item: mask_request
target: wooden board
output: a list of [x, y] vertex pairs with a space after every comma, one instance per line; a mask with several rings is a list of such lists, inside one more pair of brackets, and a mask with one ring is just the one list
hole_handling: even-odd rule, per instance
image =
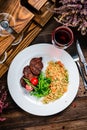
[[28, 3], [37, 10], [39, 11], [44, 5], [47, 1], [48, 0], [28, 0]]
[[[34, 16], [35, 15], [24, 7], [21, 6], [19, 0], [6, 0], [8, 1], [3, 0], [2, 3], [1, 2], [0, 5], [0, 12], [9, 13], [13, 18], [15, 22], [14, 21], [14, 26], [12, 28], [18, 33], [20, 33], [33, 18]], [[15, 38], [16, 40], [16, 37], [11, 37], [13, 36], [9, 34], [9, 36], [7, 37], [0, 37], [0, 57], [4, 52], [9, 46], [9, 44], [10, 46]], [[4, 8], [3, 9], [1, 5], [2, 4], [3, 4]]]
[[4, 62], [6, 63], [0, 64], [0, 78], [8, 69], [10, 64], [13, 59], [18, 53], [19, 52], [29, 45], [32, 41], [33, 39], [34, 41], [34, 38], [38, 35], [41, 30], [42, 29], [33, 23], [26, 29], [26, 30], [24, 34], [24, 38], [22, 42], [17, 46], [9, 48], [11, 49], [7, 51], [8, 57], [6, 61]]
[[[5, 3], [1, 2], [3, 3], [3, 7], [2, 7], [0, 2], [0, 12], [2, 12], [4, 7], [4, 12], [9, 13], [13, 16], [16, 22], [15, 21], [15, 25], [14, 30], [19, 34], [15, 39], [16, 40], [19, 36], [20, 35], [23, 34], [23, 38], [21, 42], [17, 45], [16, 46], [12, 46], [13, 41], [14, 41], [13, 37], [8, 38], [10, 37], [1, 38], [0, 41], [1, 41], [3, 46], [0, 46], [0, 55], [4, 54], [5, 50], [7, 53], [7, 58], [5, 62], [1, 64], [0, 65], [0, 77], [2, 77], [4, 73], [8, 70], [10, 64], [13, 59], [18, 53], [29, 45], [30, 45], [32, 41], [33, 41], [43, 28], [45, 25], [53, 15], [53, 13], [48, 11], [46, 8], [45, 1], [43, 3], [43, 0], [41, 5], [43, 5], [39, 8], [40, 10], [40, 12], [38, 13], [34, 11], [32, 12], [33, 11], [29, 8], [26, 8], [26, 6], [22, 6], [20, 3], [20, 0], [6, 0], [8, 1], [2, 0], [6, 2]], [[36, 8], [36, 5], [32, 6], [35, 8]], [[52, 3], [52, 9], [54, 5]], [[41, 3], [41, 0], [37, 1], [39, 2], [40, 1]], [[1, 56], [0, 58], [2, 58]], [[24, 1], [25, 2], [24, 0], [22, 2]]]
[[[20, 33], [31, 20], [33, 19], [34, 15], [31, 11], [28, 10], [24, 7], [20, 5], [20, 0], [3, 0], [1, 4], [0, 2], [0, 12], [10, 13], [8, 14], [12, 15], [13, 19], [15, 20], [15, 24], [13, 28], [17, 33]], [[3, 3], [3, 7], [2, 5]]]
[[51, 0], [55, 3], [56, 3], [57, 0]]
[[11, 42], [12, 44], [12, 42], [14, 39], [14, 37], [10, 35], [11, 36], [1, 37], [0, 38], [0, 57], [4, 52], [9, 46]]
[[[44, 27], [44, 26], [52, 16], [53, 14], [54, 13], [50, 12], [49, 11], [46, 7], [46, 3], [41, 9], [41, 13], [39, 14], [35, 14], [34, 20], [41, 26]], [[53, 4], [51, 7], [51, 10], [54, 6]]]

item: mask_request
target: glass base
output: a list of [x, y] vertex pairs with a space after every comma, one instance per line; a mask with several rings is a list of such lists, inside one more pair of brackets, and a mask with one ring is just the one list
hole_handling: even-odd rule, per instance
[[10, 27], [13, 28], [15, 25], [15, 21], [13, 17], [11, 17], [13, 16], [8, 13], [0, 13], [0, 36], [8, 36], [9, 34], [10, 33], [6, 30]]

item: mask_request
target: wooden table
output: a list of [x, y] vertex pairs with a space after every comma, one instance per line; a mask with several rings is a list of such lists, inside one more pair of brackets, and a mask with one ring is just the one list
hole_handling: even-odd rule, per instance
[[[63, 111], [57, 114], [50, 116], [45, 117], [41, 116], [36, 116], [28, 113], [24, 111], [16, 105], [16, 104], [11, 97], [9, 91], [7, 91], [8, 97], [7, 95], [7, 100], [8, 104], [9, 104], [7, 108], [3, 110], [3, 112], [0, 116], [1, 117], [6, 117], [6, 120], [2, 122], [0, 122], [0, 130], [38, 130], [87, 130], [87, 92], [85, 91], [81, 77], [80, 76], [80, 80], [79, 89], [76, 97], [74, 100], [70, 105], [70, 106]], [[34, 44], [43, 43], [51, 43], [51, 36], [53, 29], [55, 29], [59, 25], [52, 17], [49, 22], [45, 25], [43, 29], [35, 39], [33, 40], [29, 46]], [[76, 28], [72, 28], [73, 31], [76, 39], [78, 38], [81, 44], [82, 49], [87, 61], [87, 36], [81, 36], [81, 34], [80, 33], [76, 31]], [[7, 71], [0, 79], [0, 88], [5, 85], [5, 89], [8, 90], [7, 79]], [[66, 50], [66, 51], [70, 52], [70, 50], [75, 50], [75, 44], [74, 42], [73, 46]], [[27, 42], [27, 38], [30, 39], [27, 36], [25, 42]]]
[[[2, 114], [0, 116], [2, 117], [6, 117], [6, 120], [2, 122], [0, 122], [0, 130], [87, 130], [87, 92], [85, 91], [81, 77], [80, 76], [80, 80], [79, 89], [76, 97], [69, 107], [67, 108], [63, 111], [57, 114], [50, 116], [45, 117], [41, 116], [38, 116], [32, 115], [26, 112], [19, 108], [13, 100], [8, 91], [7, 101], [9, 104], [9, 106], [5, 109], [4, 109]], [[54, 28], [55, 28], [60, 25], [56, 22], [52, 17], [46, 26], [45, 26], [43, 30], [32, 43], [31, 46], [32, 44], [43, 43], [51, 43], [51, 34]], [[73, 31], [75, 35], [75, 39], [78, 38], [81, 43], [81, 46], [87, 61], [87, 36], [81, 36], [79, 32], [75, 31], [77, 30], [72, 28]], [[5, 89], [8, 90], [7, 79], [7, 71], [2, 77], [0, 80], [0, 88], [3, 86], [5, 86]], [[72, 47], [71, 50], [73, 49]]]

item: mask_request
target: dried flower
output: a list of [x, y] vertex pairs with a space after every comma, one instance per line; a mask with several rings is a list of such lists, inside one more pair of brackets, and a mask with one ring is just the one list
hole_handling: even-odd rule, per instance
[[57, 22], [61, 23], [67, 26], [78, 27], [78, 30], [80, 30], [82, 35], [85, 35], [87, 32], [87, 0], [61, 0], [58, 2], [62, 5], [58, 7], [55, 7], [53, 11], [54, 12], [58, 15], [55, 17], [55, 18]]
[[[4, 87], [3, 85], [0, 91], [0, 115], [2, 113], [3, 109], [7, 108], [8, 104], [6, 101], [7, 97], [7, 92], [4, 88]], [[0, 121], [2, 121], [6, 120], [6, 118], [0, 117]]]

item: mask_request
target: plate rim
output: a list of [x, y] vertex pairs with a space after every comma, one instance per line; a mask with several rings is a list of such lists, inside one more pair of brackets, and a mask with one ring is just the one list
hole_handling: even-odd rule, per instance
[[[78, 91], [79, 85], [79, 71], [78, 74], [78, 83], [77, 90], [76, 90], [71, 102], [67, 104], [68, 105], [61, 110], [61, 111], [57, 112], [58, 111], [49, 113], [45, 114], [47, 113], [43, 113], [37, 114], [36, 110], [35, 112], [33, 112], [29, 110], [27, 110], [21, 106], [20, 105], [18, 102], [17, 100], [16, 102], [14, 95], [13, 96], [10, 88], [9, 85], [9, 74], [11, 67], [13, 64], [16, 58], [24, 52], [26, 52], [26, 50], [30, 48], [30, 49], [37, 46], [46, 46], [44, 47], [49, 46], [50, 46], [60, 51], [62, 51], [69, 55], [72, 59], [73, 59], [68, 52], [64, 51], [66, 50], [59, 49], [55, 47], [51, 44], [47, 43], [39, 43], [37, 44], [31, 45], [27, 47], [18, 53], [12, 61], [9, 68], [7, 76], [7, 79], [8, 89], [12, 98], [17, 105], [23, 110], [31, 114], [39, 116], [47, 116], [56, 114], [62, 111], [65, 109], [72, 103], [76, 96]], [[50, 106], [52, 107], [52, 103]], [[76, 68], [77, 68], [77, 67], [75, 64]], [[74, 61], [73, 62], [74, 64]], [[78, 72], [78, 69], [77, 70]]]

